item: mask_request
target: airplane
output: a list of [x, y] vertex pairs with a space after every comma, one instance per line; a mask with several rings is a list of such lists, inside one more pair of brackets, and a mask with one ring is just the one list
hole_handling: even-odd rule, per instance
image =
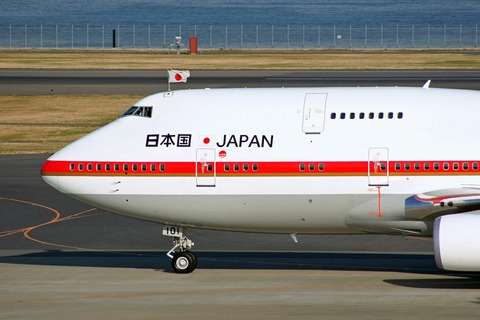
[[161, 92], [141, 99], [116, 120], [68, 145], [48, 158], [41, 169], [42, 178], [57, 190], [83, 202], [118, 214], [163, 224], [163, 235], [173, 237], [175, 246], [168, 252], [174, 272], [191, 273], [197, 266], [197, 258], [192, 251], [193, 241], [186, 236], [188, 228], [234, 231], [290, 234], [295, 241], [297, 234], [347, 234], [372, 233], [432, 237], [436, 263], [439, 268], [458, 271], [480, 271], [480, 135], [478, 116], [480, 109], [480, 91], [430, 88], [429, 81], [422, 87], [382, 87], [202, 89]]

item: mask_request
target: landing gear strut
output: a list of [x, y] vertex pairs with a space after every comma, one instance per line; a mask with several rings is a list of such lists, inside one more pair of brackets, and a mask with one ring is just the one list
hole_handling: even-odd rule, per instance
[[189, 250], [193, 247], [194, 243], [189, 239], [183, 235], [183, 228], [181, 227], [164, 226], [163, 231], [163, 235], [175, 237], [175, 239], [173, 242], [174, 246], [167, 254], [172, 260], [171, 265], [174, 271], [178, 273], [190, 273], [194, 271], [197, 265], [197, 259], [194, 253]]

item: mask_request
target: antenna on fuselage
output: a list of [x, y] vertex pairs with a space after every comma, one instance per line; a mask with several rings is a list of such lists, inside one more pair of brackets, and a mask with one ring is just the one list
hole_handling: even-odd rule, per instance
[[429, 89], [430, 83], [431, 85], [431, 80], [429, 79], [423, 86], [422, 88], [427, 89]]

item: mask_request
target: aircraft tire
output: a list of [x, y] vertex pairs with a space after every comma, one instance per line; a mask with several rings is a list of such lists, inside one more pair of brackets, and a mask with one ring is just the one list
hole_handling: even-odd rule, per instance
[[172, 260], [172, 266], [173, 270], [177, 273], [191, 273], [196, 268], [196, 264], [197, 264], [195, 255], [192, 253], [187, 251], [185, 252], [179, 252], [175, 254]]
[[192, 257], [193, 263], [192, 267], [193, 267], [192, 271], [196, 269], [198, 260], [197, 259], [196, 255], [193, 252], [189, 251], [185, 251], [186, 254], [188, 254]]

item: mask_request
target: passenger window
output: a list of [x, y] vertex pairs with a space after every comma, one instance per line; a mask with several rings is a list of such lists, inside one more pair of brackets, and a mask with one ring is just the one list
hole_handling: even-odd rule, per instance
[[359, 118], [362, 119], [366, 118], [365, 117], [365, 113], [363, 112], [362, 112], [359, 114]]
[[408, 171], [410, 170], [410, 163], [405, 163], [404, 168], [407, 172]]
[[350, 113], [350, 119], [355, 119], [355, 113], [351, 112], [353, 113]]
[[381, 119], [385, 118], [384, 117], [384, 113], [382, 112], [381, 112], [378, 114], [378, 118]]
[[315, 170], [315, 166], [312, 162], [310, 165], [309, 163], [309, 171], [314, 171]]
[[336, 113], [331, 113], [330, 119], [331, 118], [332, 119], [336, 119]]
[[393, 119], [393, 112], [389, 112], [388, 115], [388, 119]]
[[252, 166], [252, 170], [255, 171], [259, 170], [258, 169], [258, 164], [253, 164]]
[[234, 164], [234, 171], [239, 171], [240, 166], [238, 165], [240, 164]]
[[443, 169], [445, 170], [449, 170], [449, 164], [445, 162], [444, 164], [443, 162]]
[[397, 117], [398, 119], [402, 119], [403, 117], [403, 112], [398, 112]]
[[436, 171], [440, 169], [440, 167], [439, 163], [434, 163], [434, 170], [436, 170]]
[[128, 172], [129, 166], [128, 164], [124, 164], [123, 166], [123, 170], [126, 172], [127, 170]]
[[165, 164], [160, 164], [160, 170], [161, 172], [165, 171]]
[[87, 166], [87, 170], [90, 171], [92, 171], [93, 167], [93, 166], [90, 162]]
[[138, 169], [138, 165], [137, 164], [133, 164], [132, 167], [132, 171], [137, 171]]
[[74, 171], [75, 167], [75, 164], [71, 163], [69, 167], [70, 169], [70, 171]]
[[469, 164], [466, 162], [464, 162], [463, 165], [463, 170], [466, 171], [469, 169]]
[[118, 164], [114, 164], [114, 171], [119, 171], [120, 169], [120, 165]]
[[147, 169], [147, 165], [146, 164], [142, 164], [141, 166], [141, 170], [145, 172]]
[[374, 114], [375, 113], [371, 112], [369, 114], [369, 119], [374, 119]]
[[318, 170], [320, 171], [324, 171], [324, 164], [322, 163], [321, 162], [318, 166]]
[[111, 165], [110, 164], [106, 164], [105, 166], [105, 170], [108, 171], [112, 170], [111, 169]]
[[426, 171], [430, 170], [430, 164], [428, 163], [424, 163], [424, 170]]
[[399, 163], [395, 163], [395, 169], [396, 171], [400, 171], [401, 169], [401, 164]]
[[102, 169], [102, 165], [101, 164], [97, 164], [96, 167], [96, 171], [101, 171]]
[[474, 162], [472, 166], [473, 170], [477, 171], [479, 167], [477, 162]]
[[156, 165], [152, 163], [150, 166], [150, 171], [154, 172], [155, 170], [156, 172]]
[[78, 166], [78, 170], [81, 171], [85, 170], [84, 169], [84, 165], [83, 164], [79, 164]]
[[340, 115], [341, 120], [342, 119], [345, 119], [346, 117], [346, 115], [343, 111]]
[[230, 170], [230, 165], [228, 164], [224, 164], [224, 171], [226, 171], [226, 172]]
[[207, 169], [209, 172], [213, 171], [213, 164], [208, 164]]
[[302, 171], [306, 170], [305, 169], [305, 164], [300, 164], [299, 166], [299, 170]]
[[415, 163], [414, 165], [414, 169], [417, 171], [420, 170], [420, 164], [419, 163]]
[[247, 164], [243, 164], [243, 171], [248, 171], [249, 169], [249, 165]]
[[453, 163], [453, 170], [458, 170], [459, 168], [459, 163], [455, 163], [457, 162]]

